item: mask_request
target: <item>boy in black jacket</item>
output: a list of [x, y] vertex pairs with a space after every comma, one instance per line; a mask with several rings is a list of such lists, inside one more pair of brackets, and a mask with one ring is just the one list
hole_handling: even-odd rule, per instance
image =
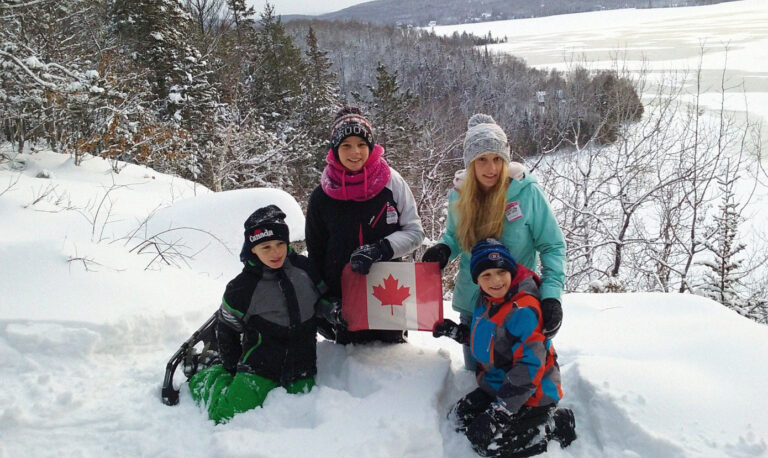
[[289, 229], [284, 220], [286, 215], [274, 204], [255, 211], [245, 222], [245, 239], [240, 258], [244, 265], [243, 271], [227, 285], [219, 312], [216, 332], [222, 364], [213, 366], [194, 375], [189, 381], [190, 392], [196, 401], [207, 406], [209, 417], [217, 423], [225, 422], [236, 414], [262, 405], [269, 391], [281, 385], [290, 393], [308, 392], [313, 387], [316, 371], [316, 329], [315, 308], [325, 290], [325, 286], [310, 266], [306, 257], [296, 254], [289, 246]]

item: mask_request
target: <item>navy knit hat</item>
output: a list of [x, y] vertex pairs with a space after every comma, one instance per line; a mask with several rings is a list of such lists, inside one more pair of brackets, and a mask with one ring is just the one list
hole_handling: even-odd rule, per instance
[[516, 261], [504, 245], [496, 239], [489, 238], [479, 242], [472, 248], [471, 253], [470, 270], [473, 282], [476, 283], [479, 276], [482, 272], [488, 269], [495, 268], [503, 269], [509, 271], [514, 279], [516, 272]]
[[252, 248], [261, 243], [273, 240], [279, 240], [289, 243], [289, 230], [288, 225], [284, 222], [286, 215], [280, 208], [275, 205], [269, 205], [258, 209], [250, 215], [244, 224], [244, 242], [240, 256], [241, 262], [245, 262], [252, 259], [256, 256], [251, 252]]
[[373, 150], [375, 143], [373, 129], [369, 121], [358, 107], [345, 106], [337, 112], [331, 130], [331, 136], [330, 145], [334, 154], [338, 159], [338, 148], [343, 140], [351, 136], [357, 136], [363, 138], [371, 151]]

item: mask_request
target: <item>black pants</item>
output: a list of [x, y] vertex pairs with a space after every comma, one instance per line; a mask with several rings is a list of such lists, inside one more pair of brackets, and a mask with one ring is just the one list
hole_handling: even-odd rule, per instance
[[318, 317], [318, 332], [325, 338], [336, 342], [343, 345], [350, 344], [374, 342], [378, 341], [385, 343], [406, 343], [407, 331], [393, 330], [364, 330], [351, 332], [334, 326], [324, 319]]

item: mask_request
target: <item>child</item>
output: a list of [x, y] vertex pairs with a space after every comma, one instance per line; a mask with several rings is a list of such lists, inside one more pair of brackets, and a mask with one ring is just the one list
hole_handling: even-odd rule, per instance
[[538, 288], [540, 281], [537, 275], [523, 265], [517, 263], [502, 243], [491, 238], [477, 243], [471, 250], [470, 270], [473, 282], [479, 284], [481, 294], [473, 313], [471, 328], [446, 320], [436, 326], [433, 335], [450, 337], [461, 343], [469, 342], [473, 357], [478, 361], [477, 376], [479, 388], [462, 398], [451, 411], [458, 421], [457, 431], [464, 432], [477, 453], [484, 456], [530, 456], [545, 452], [550, 439], [557, 439], [564, 448], [576, 438], [573, 413], [568, 409], [554, 409], [562, 396], [559, 367], [552, 343], [542, 335], [542, 323]]
[[[398, 259], [417, 249], [425, 237], [413, 195], [408, 185], [398, 172], [390, 167], [384, 158], [385, 151], [381, 145], [376, 144], [372, 125], [358, 107], [344, 107], [336, 115], [331, 128], [330, 148], [326, 156], [326, 165], [319, 185], [312, 193], [308, 202], [305, 232], [309, 258], [319, 270], [329, 289], [329, 295], [339, 304], [342, 293], [341, 279], [344, 266], [349, 263], [353, 271], [363, 275], [368, 274], [373, 263]], [[405, 341], [403, 330], [375, 330], [347, 331], [338, 307], [323, 313], [318, 325], [319, 332], [326, 338], [340, 344], [375, 342], [401, 343]]]
[[269, 391], [281, 385], [290, 393], [308, 392], [314, 385], [316, 371], [316, 332], [315, 307], [325, 290], [323, 283], [310, 267], [306, 257], [296, 254], [289, 246], [289, 229], [284, 220], [286, 215], [274, 204], [255, 211], [245, 222], [245, 239], [240, 258], [244, 265], [243, 271], [227, 285], [219, 311], [216, 332], [222, 364], [209, 367], [190, 378], [189, 385], [192, 396], [197, 402], [207, 405], [209, 417], [217, 423], [226, 422], [236, 414], [262, 405]]

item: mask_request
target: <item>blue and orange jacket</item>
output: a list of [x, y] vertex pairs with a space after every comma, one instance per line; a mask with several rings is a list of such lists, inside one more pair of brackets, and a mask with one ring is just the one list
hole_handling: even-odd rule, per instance
[[503, 298], [495, 299], [481, 293], [474, 310], [471, 330], [470, 343], [472, 354], [478, 361], [477, 378], [479, 386], [499, 400], [509, 412], [516, 412], [523, 406], [544, 406], [557, 404], [562, 396], [560, 373], [556, 353], [551, 341], [542, 334], [542, 325], [538, 286], [540, 281], [535, 273], [519, 263], [508, 294]]

